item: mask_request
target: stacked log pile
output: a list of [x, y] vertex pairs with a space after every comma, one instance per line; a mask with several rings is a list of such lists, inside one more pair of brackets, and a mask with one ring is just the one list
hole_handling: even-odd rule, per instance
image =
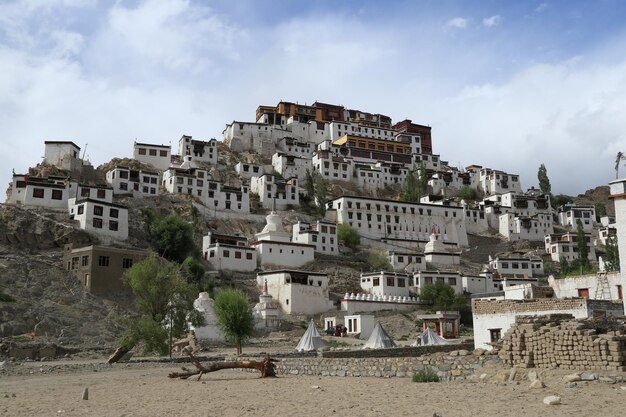
[[622, 371], [626, 370], [626, 327], [623, 323], [611, 322], [608, 326], [606, 321], [599, 322], [592, 320], [566, 320], [567, 315], [552, 315], [537, 317], [520, 316], [516, 319], [516, 323], [505, 333], [501, 349], [499, 354], [504, 363], [513, 366], [525, 368], [557, 368], [568, 369], [613, 370]]

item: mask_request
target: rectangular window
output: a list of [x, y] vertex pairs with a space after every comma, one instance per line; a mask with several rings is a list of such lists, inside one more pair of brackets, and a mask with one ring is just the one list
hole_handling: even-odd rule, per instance
[[141, 155], [146, 155], [146, 149], [144, 148], [139, 148], [138, 150], [138, 154]]
[[52, 199], [55, 200], [62, 200], [62, 190], [52, 190]]
[[103, 267], [108, 267], [110, 262], [110, 257], [108, 256], [104, 256], [100, 255], [98, 259], [98, 266]]
[[160, 150], [160, 157], [167, 157], [167, 151], [165, 150]]
[[246, 259], [248, 260], [252, 260], [252, 256], [253, 257], [252, 253], [247, 253], [246, 255]]
[[124, 269], [128, 269], [132, 267], [133, 265], [133, 259], [131, 258], [123, 258], [122, 261], [122, 268]]
[[84, 213], [84, 205], [80, 205], [77, 210], [77, 214], [80, 215]]
[[124, 179], [128, 179], [129, 175], [129, 172], [127, 171], [119, 171], [119, 178]]
[[103, 226], [103, 222], [101, 218], [94, 218], [93, 221], [93, 227], [96, 228], [102, 228]]
[[489, 329], [490, 335], [490, 341], [496, 343], [494, 342], [498, 342], [501, 338], [501, 329]]
[[149, 151], [149, 155], [152, 156], [156, 156], [157, 154], [157, 153], [156, 149], [150, 149]]
[[83, 267], [87, 267], [89, 264], [89, 255], [83, 255], [81, 261], [81, 266]]
[[229, 250], [224, 250], [223, 252], [223, 256], [224, 258], [228, 258], [229, 256]]
[[36, 198], [44, 198], [44, 189], [42, 188], [34, 188], [33, 191], [33, 197]]
[[110, 211], [110, 217], [114, 218], [118, 218], [119, 216], [119, 210], [117, 209], [111, 208]]
[[448, 284], [451, 286], [456, 286], [456, 278], [448, 278]]
[[242, 253], [239, 251], [235, 251], [235, 259], [241, 259], [242, 257]]
[[128, 188], [128, 184], [125, 182], [120, 182], [119, 186], [120, 190], [126, 191]]
[[392, 287], [396, 286], [395, 285], [394, 278], [392, 277], [388, 277], [386, 283], [387, 281], [387, 286]]
[[71, 269], [73, 270], [77, 269], [80, 257], [73, 257], [71, 263]]
[[380, 279], [378, 278], [373, 278], [372, 283], [373, 281], [373, 286], [380, 286]]
[[399, 287], [403, 287], [407, 286], [405, 284], [405, 279], [403, 278], [398, 278], [397, 281], [397, 286]]
[[104, 207], [95, 205], [93, 210], [93, 214], [98, 216], [102, 216], [103, 214], [103, 208]]
[[116, 221], [112, 221], [112, 219], [109, 223], [109, 230], [114, 231], [118, 231], [118, 222]]
[[97, 198], [102, 199], [106, 198], [106, 190], [102, 189], [98, 189], [97, 192]]

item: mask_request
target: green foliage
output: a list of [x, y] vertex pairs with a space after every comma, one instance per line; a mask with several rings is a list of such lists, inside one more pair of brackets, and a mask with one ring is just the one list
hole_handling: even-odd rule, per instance
[[190, 256], [183, 261], [182, 266], [183, 270], [187, 276], [189, 282], [192, 282], [197, 284], [201, 282], [203, 277], [205, 273], [205, 269], [201, 262]]
[[245, 294], [239, 290], [230, 289], [226, 289], [218, 292], [215, 297], [214, 310], [216, 316], [218, 320], [219, 326], [226, 338], [235, 342], [237, 347], [237, 354], [241, 354], [241, 343], [253, 334], [254, 328], [254, 320], [252, 312]]
[[326, 208], [325, 205], [326, 205], [327, 193], [327, 186], [326, 182], [322, 176], [318, 176], [315, 182], [315, 198], [317, 205], [319, 214], [324, 216]]
[[188, 329], [188, 320], [197, 325], [202, 323], [202, 318], [193, 307], [193, 302], [197, 294], [197, 288], [186, 281], [182, 276], [177, 265], [152, 255], [136, 264], [125, 273], [124, 278], [131, 288], [136, 298], [136, 308], [140, 316], [139, 320], [129, 321], [127, 325], [128, 329], [120, 339], [120, 344], [124, 347], [131, 349], [138, 341], [143, 341], [147, 352], [156, 352], [160, 354], [166, 354], [170, 347], [168, 337], [181, 337]]
[[419, 202], [421, 196], [416, 173], [414, 170], [409, 170], [406, 177], [405, 177], [400, 195], [400, 200], [408, 202]]
[[470, 185], [464, 185], [459, 191], [457, 195], [457, 197], [466, 201], [475, 201], [479, 199], [479, 193], [476, 189], [469, 186]]
[[0, 302], [14, 302], [16, 301], [15, 298], [8, 294], [2, 293], [0, 291]]
[[565, 275], [569, 272], [570, 268], [569, 262], [567, 260], [564, 256], [561, 256], [560, 259], [559, 263], [560, 269], [560, 273], [563, 275]]
[[420, 300], [431, 305], [432, 311], [454, 310], [459, 311], [461, 317], [461, 321], [463, 324], [471, 326], [472, 322], [471, 309], [467, 302], [466, 298], [463, 296], [455, 294], [454, 288], [447, 284], [439, 282], [434, 284], [426, 284], [422, 289], [420, 295]]
[[378, 250], [371, 250], [368, 254], [367, 261], [371, 268], [371, 272], [378, 271], [391, 271], [392, 267], [387, 256], [386, 256], [385, 252]]
[[577, 239], [578, 255], [579, 267], [583, 268], [587, 267], [589, 263], [588, 256], [588, 249], [585, 234], [582, 223], [579, 218], [576, 223], [577, 223]]
[[605, 247], [606, 254], [605, 255], [605, 269], [607, 272], [620, 271], [620, 266], [619, 251], [617, 245], [617, 238], [614, 236], [608, 236]]
[[172, 214], [165, 216], [154, 215], [148, 218], [148, 228], [152, 246], [157, 253], [167, 259], [181, 263], [190, 255], [194, 254], [197, 250], [193, 237], [193, 227], [177, 214]]
[[559, 207], [565, 204], [571, 203], [573, 202], [573, 198], [569, 196], [563, 194], [559, 194], [553, 198], [551, 203], [552, 207]]
[[548, 177], [547, 170], [544, 164], [542, 163], [539, 168], [537, 176], [538, 176], [539, 187], [541, 191], [545, 194], [551, 194], [551, 186], [550, 181]]
[[315, 194], [315, 190], [314, 181], [312, 176], [309, 170], [307, 168], [306, 172], [305, 181], [305, 187], [306, 193], [311, 199], [313, 198]]
[[596, 217], [596, 221], [599, 222], [601, 218], [607, 215], [606, 206], [604, 203], [596, 203], [595, 206]]
[[435, 382], [439, 382], [439, 378], [436, 371], [430, 368], [425, 368], [425, 369], [418, 371], [413, 374], [412, 380], [413, 382], [422, 383]]
[[354, 250], [359, 246], [360, 242], [360, 236], [358, 230], [354, 228], [347, 224], [341, 224], [338, 228], [337, 236], [339, 241], [344, 243], [348, 247]]

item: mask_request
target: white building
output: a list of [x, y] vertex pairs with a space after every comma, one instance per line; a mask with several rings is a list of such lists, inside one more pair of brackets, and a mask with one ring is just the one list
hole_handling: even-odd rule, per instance
[[[578, 249], [577, 234], [575, 233], [569, 232], [562, 235], [554, 234], [545, 236], [545, 251], [550, 254], [552, 261], [559, 262], [561, 258], [565, 258], [569, 262], [579, 259]], [[585, 240], [588, 254], [588, 258], [591, 262], [596, 260], [595, 249], [591, 241], [591, 233], [585, 233]]]
[[[626, 179], [622, 178], [610, 182], [610, 198], [614, 200], [615, 210], [615, 226], [617, 230], [617, 243], [620, 261], [620, 267], [622, 283], [621, 282], [622, 288], [626, 288], [626, 204]], [[626, 299], [624, 302], [624, 308], [626, 311]]]
[[50, 209], [67, 211], [67, 202], [69, 198], [75, 197], [79, 185], [65, 177], [34, 177], [27, 175], [13, 175], [12, 185], [6, 201], [9, 204], [13, 204], [28, 207], [44, 207]]
[[328, 278], [326, 274], [313, 272], [289, 270], [277, 270], [273, 271], [262, 272], [257, 274], [257, 284], [260, 289], [267, 285], [267, 291], [280, 305], [283, 311], [287, 314], [304, 314], [309, 315], [323, 313], [333, 308], [333, 305], [329, 298], [328, 285]]
[[422, 293], [423, 288], [427, 285], [433, 285], [439, 283], [446, 284], [452, 287], [457, 295], [463, 294], [464, 289], [462, 275], [460, 272], [451, 272], [426, 270], [416, 272], [413, 276], [414, 290], [418, 296]]
[[478, 186], [486, 195], [500, 194], [511, 192], [522, 193], [521, 185], [518, 175], [505, 173], [505, 172], [489, 168], [485, 168], [475, 165], [466, 167], [466, 171], [476, 178], [477, 178]]
[[598, 239], [601, 244], [605, 246], [607, 245], [607, 241], [611, 238], [616, 238], [617, 236], [617, 230], [614, 226], [614, 224], [610, 226], [608, 226], [602, 227], [598, 229]]
[[354, 162], [351, 158], [347, 158], [340, 156], [334, 156], [331, 152], [324, 150], [319, 150], [312, 156], [312, 165], [315, 172], [326, 180], [352, 181], [354, 176]]
[[204, 259], [210, 263], [212, 267], [218, 270], [225, 270], [249, 272], [253, 271], [257, 269], [257, 254], [255, 248], [249, 246], [248, 241], [245, 237], [220, 234], [210, 232], [203, 237], [202, 250]]
[[516, 215], [512, 213], [507, 213], [499, 215], [499, 233], [504, 237], [510, 241], [526, 240], [529, 241], [542, 241], [545, 236], [553, 232], [552, 217], [551, 213], [540, 213], [530, 217]]
[[256, 241], [249, 244], [255, 248], [260, 259], [260, 263], [263, 268], [270, 266], [279, 266], [293, 268], [298, 268], [314, 260], [314, 252], [317, 246], [308, 244], [291, 242], [289, 236], [285, 231], [283, 227], [281, 217], [274, 212], [266, 217], [266, 225], [262, 231], [256, 235]]
[[426, 269], [426, 262], [424, 254], [420, 253], [412, 252], [389, 250], [387, 254], [388, 259], [394, 271], [411, 273]]
[[286, 154], [287, 153], [277, 152], [272, 157], [272, 163], [274, 170], [280, 174], [284, 178], [290, 178], [294, 177], [301, 181], [305, 179], [307, 171], [312, 172], [312, 165], [310, 157], [304, 157]]
[[246, 179], [250, 179], [253, 177], [257, 177], [267, 173], [267, 170], [261, 165], [243, 162], [238, 162], [235, 166], [235, 170], [240, 177]]
[[543, 260], [539, 257], [532, 257], [498, 256], [495, 258], [489, 257], [489, 268], [496, 272], [501, 278], [530, 278], [544, 275]]
[[412, 281], [409, 275], [401, 273], [381, 271], [382, 272], [368, 273], [362, 273], [360, 279], [360, 285], [365, 293], [377, 296], [408, 297]]
[[462, 207], [433, 204], [411, 203], [363, 197], [343, 196], [327, 202], [327, 209], [335, 209], [338, 224], [348, 224], [359, 231], [362, 244], [368, 244], [368, 240], [373, 242], [392, 242], [398, 246], [415, 248], [416, 243], [425, 243], [429, 241], [430, 234], [434, 226], [439, 232], [443, 243], [453, 247], [460, 246], [467, 246], [468, 243]]
[[251, 192], [259, 194], [259, 199], [264, 208], [274, 210], [284, 210], [291, 206], [299, 206], [298, 178], [281, 179], [271, 174], [265, 174], [258, 177], [252, 177], [250, 186]]
[[357, 315], [348, 315], [344, 316], [344, 322], [347, 329], [346, 334], [353, 336], [358, 334], [360, 340], [367, 340], [370, 336], [376, 324], [376, 320], [374, 316], [370, 315], [359, 314]]
[[89, 198], [70, 198], [68, 202], [69, 211], [71, 219], [78, 221], [80, 228], [104, 238], [108, 238], [114, 240], [126, 240], [128, 237], [128, 211], [127, 207], [102, 200], [96, 200]]
[[78, 184], [76, 196], [74, 197], [81, 199], [88, 199], [110, 203], [114, 202], [113, 201], [113, 187], [90, 185], [82, 184]]
[[568, 227], [568, 226], [574, 229], [577, 229], [577, 221], [580, 220], [585, 231], [593, 231], [596, 215], [594, 206], [581, 206], [574, 204], [566, 204], [558, 208], [558, 214], [559, 224]]
[[191, 156], [193, 160], [197, 161], [206, 162], [212, 164], [217, 164], [218, 159], [217, 140], [212, 138], [208, 141], [201, 141], [192, 139], [192, 136], [183, 135], [179, 141], [178, 154], [182, 157], [187, 156]]
[[316, 246], [315, 252], [317, 252], [329, 255], [338, 255], [337, 224], [321, 220], [319, 220], [314, 223], [307, 223], [298, 221], [292, 228], [292, 242]]
[[593, 299], [602, 299], [616, 301], [623, 301], [623, 296], [624, 290], [622, 276], [618, 271], [611, 273], [603, 273], [588, 275], [557, 278], [551, 275], [548, 280], [549, 285], [553, 288], [557, 298], [564, 298], [577, 297]]
[[71, 171], [81, 165], [80, 158], [80, 147], [71, 141], [44, 141], [45, 147], [44, 162], [62, 169]]
[[486, 218], [484, 211], [479, 207], [473, 207], [471, 206], [463, 200], [461, 200], [461, 206], [464, 208], [465, 222], [467, 233], [481, 234], [489, 230], [489, 224]]
[[134, 170], [127, 167], [117, 166], [106, 172], [106, 182], [112, 186], [113, 194], [118, 195], [131, 194], [133, 197], [138, 198], [154, 196], [158, 196], [161, 182], [160, 174], [156, 172], [139, 170]]
[[383, 311], [409, 311], [419, 309], [420, 305], [417, 298], [406, 296], [376, 295], [368, 293], [362, 293], [358, 294], [350, 293], [346, 293], [341, 301], [341, 309], [345, 314], [352, 315], [359, 313]]
[[473, 299], [472, 304], [474, 339], [475, 348], [492, 349], [491, 342], [498, 342], [515, 321], [515, 318], [520, 315], [529, 316], [537, 316], [551, 314], [570, 314], [577, 318], [586, 318], [593, 317], [597, 314], [611, 316], [623, 315], [624, 309], [622, 304], [613, 303], [609, 301], [591, 300], [584, 298], [561, 299], [553, 298], [537, 298], [534, 294], [535, 286], [530, 285], [526, 287], [511, 287], [509, 291], [517, 293], [524, 292], [524, 298], [511, 299], [507, 295], [507, 288], [503, 299]]
[[156, 169], [160, 171], [165, 171], [171, 166], [171, 147], [169, 146], [143, 143], [134, 142], [133, 158], [142, 163], [151, 165]]

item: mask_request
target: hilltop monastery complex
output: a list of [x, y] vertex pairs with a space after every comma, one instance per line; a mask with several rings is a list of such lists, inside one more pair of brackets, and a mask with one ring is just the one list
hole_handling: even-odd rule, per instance
[[[103, 245], [66, 249], [65, 265], [93, 293], [99, 294], [122, 289], [122, 273], [147, 255], [145, 251], [121, 249], [129, 236], [129, 208], [120, 203], [121, 198], [151, 199], [167, 193], [187, 196], [201, 212], [224, 218], [246, 218], [257, 203], [266, 213], [266, 225], [250, 237], [214, 229], [202, 238], [202, 256], [212, 270], [255, 274], [262, 300], [254, 308], [259, 327], [274, 327], [287, 315], [324, 315], [326, 326], [350, 323], [350, 333], [360, 333], [361, 326], [370, 327], [372, 313], [383, 310], [411, 311], [420, 308], [420, 293], [426, 284], [448, 283], [457, 294], [472, 297], [475, 345], [486, 348], [502, 337], [518, 315], [568, 313], [578, 317], [624, 314], [623, 289], [626, 282], [620, 273], [603, 273], [604, 263], [596, 251], [616, 237], [623, 264], [626, 258], [626, 178], [609, 183], [616, 210], [615, 218], [596, 219], [595, 207], [571, 204], [552, 208], [550, 196], [535, 188], [523, 189], [519, 175], [479, 165], [452, 167], [435, 152], [431, 127], [404, 120], [394, 123], [389, 116], [318, 102], [308, 105], [280, 101], [276, 106], [258, 106], [254, 121], [233, 121], [225, 126], [222, 139], [197, 140], [183, 134], [175, 147], [158, 143], [130, 142], [127, 154], [119, 156], [133, 159], [133, 164], [108, 166], [102, 173], [81, 158], [81, 148], [72, 141], [46, 141], [44, 162], [63, 174], [44, 177], [15, 173], [5, 203], [28, 208], [36, 207], [66, 213], [79, 228], [97, 236]], [[338, 237], [340, 228], [347, 225], [359, 232], [361, 247], [384, 252], [392, 269], [360, 274], [358, 292], [341, 294], [339, 303], [330, 300], [328, 274], [306, 271], [306, 266], [320, 257], [343, 256], [350, 251]], [[497, 235], [503, 240], [536, 242], [544, 253], [494, 253], [484, 259], [480, 273], [465, 273], [460, 255], [470, 250], [468, 235]], [[578, 259], [577, 219], [583, 224], [590, 262], [600, 271], [597, 275], [556, 279], [545, 274], [544, 259], [556, 265], [563, 259], [571, 261]], [[308, 176], [343, 189], [322, 203], [325, 214], [312, 221], [308, 216], [293, 224], [285, 224], [281, 211], [299, 211], [300, 206], [317, 200], [306, 192]], [[398, 194], [408, 175], [427, 175], [428, 190], [419, 201], [401, 201]], [[474, 189], [481, 198], [469, 202], [455, 197], [463, 189]], [[458, 332], [458, 318], [437, 329], [441, 335]], [[230, 166], [220, 166], [220, 149], [238, 160]], [[228, 181], [215, 172], [232, 170]], [[205, 307], [211, 300], [204, 294], [198, 303]]]

